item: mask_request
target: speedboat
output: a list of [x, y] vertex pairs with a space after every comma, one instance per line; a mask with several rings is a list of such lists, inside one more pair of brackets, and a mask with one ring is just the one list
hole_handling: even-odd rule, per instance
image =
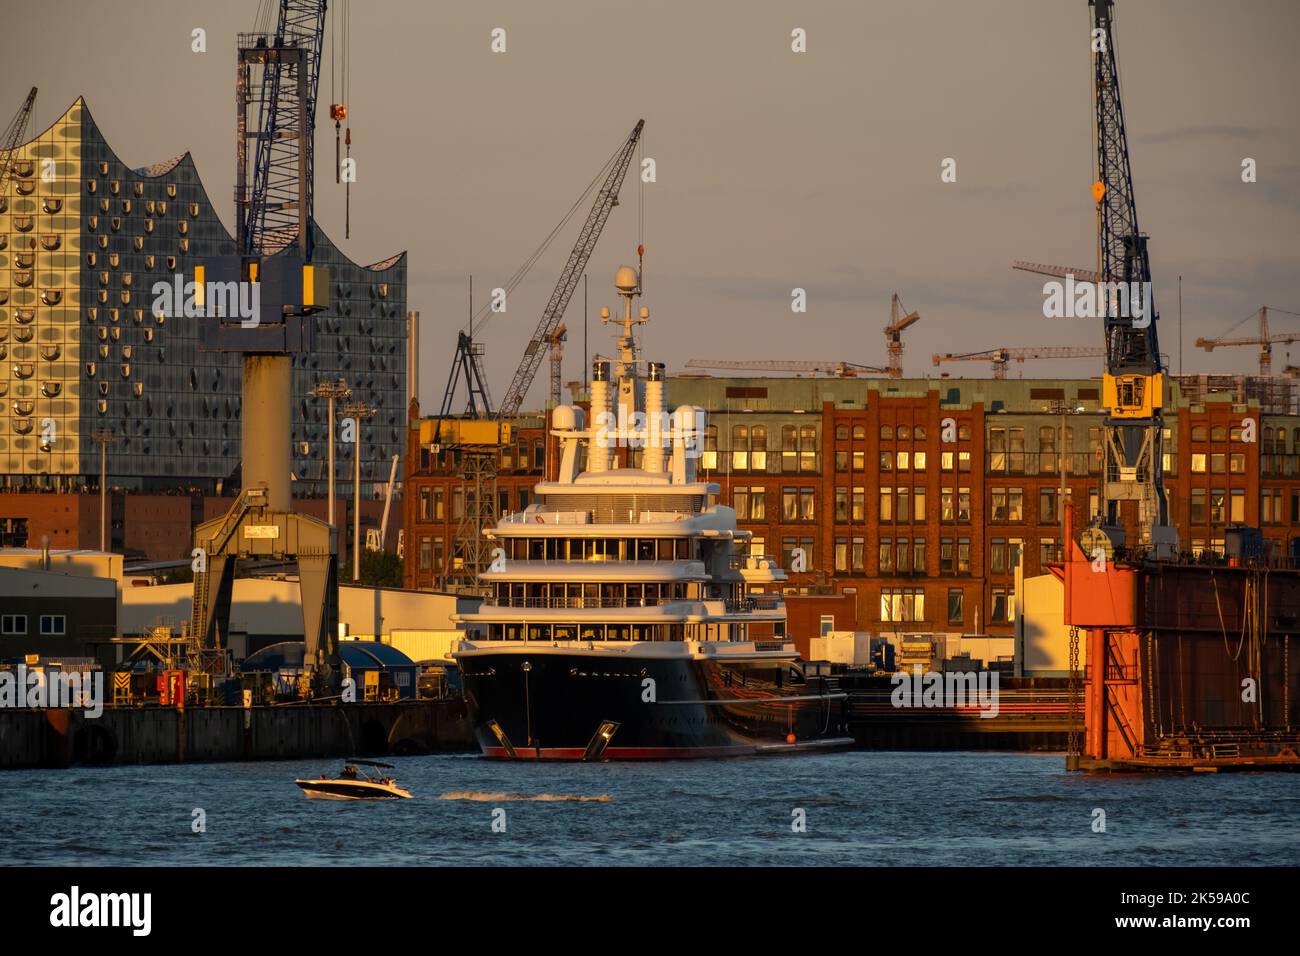
[[361, 767], [392, 769], [393, 765], [371, 761], [352, 759], [344, 766], [338, 778], [298, 779], [294, 782], [304, 791], [308, 799], [364, 800], [407, 799], [413, 797], [410, 792], [397, 786], [394, 778], [357, 769]]

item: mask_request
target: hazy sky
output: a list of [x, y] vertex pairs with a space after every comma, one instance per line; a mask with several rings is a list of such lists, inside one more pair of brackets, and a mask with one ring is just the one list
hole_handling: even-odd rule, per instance
[[[656, 159], [657, 182], [645, 186], [647, 353], [677, 372], [690, 357], [841, 359], [882, 366], [890, 293], [923, 317], [905, 336], [907, 375], [930, 375], [932, 353], [1021, 345], [1101, 345], [1095, 322], [1042, 318], [1042, 279], [1010, 270], [1013, 258], [1092, 267], [1096, 260], [1087, 0], [789, 2], [416, 2], [373, 0], [353, 4], [350, 107], [358, 178], [352, 192], [352, 239], [344, 243], [342, 190], [333, 184], [329, 61], [321, 74], [316, 217], [353, 258], [364, 263], [409, 250], [409, 301], [423, 316], [421, 392], [426, 413], [440, 400], [457, 329], [465, 323], [469, 273], [479, 296], [506, 279], [553, 227], [640, 117], [646, 118], [645, 155]], [[1264, 304], [1300, 313], [1300, 148], [1295, 99], [1300, 88], [1300, 4], [1283, 0], [1117, 0], [1118, 50], [1141, 227], [1150, 234], [1162, 349], [1179, 369], [1177, 276], [1183, 277], [1183, 358], [1186, 371], [1250, 371], [1258, 367], [1255, 348], [1198, 351], [1194, 338], [1220, 333]], [[24, 6], [20, 28], [0, 34], [0, 114], [9, 117], [31, 85], [38, 85], [41, 128], [81, 93], [118, 155], [137, 167], [189, 150], [229, 226], [234, 175], [234, 34], [254, 27], [258, 4], [249, 0], [44, 1]], [[575, 220], [492, 321], [484, 338], [494, 398], [501, 398], [577, 234]], [[639, 232], [634, 171], [590, 264], [591, 314], [613, 301], [612, 272], [634, 257]], [[1013, 365], [1012, 375], [1099, 375], [1097, 359]], [[572, 331], [564, 378], [581, 378], [581, 288], [565, 318]], [[590, 350], [612, 351], [612, 337], [593, 319]], [[808, 312], [792, 315], [789, 296], [795, 286], [807, 289]], [[1258, 183], [1241, 182], [1242, 158], [1258, 161]], [[548, 371], [542, 365], [528, 406], [542, 403]], [[987, 364], [947, 365], [953, 374], [988, 375]], [[190, 52], [194, 27], [207, 29], [207, 53]], [[791, 52], [791, 30], [807, 30], [807, 53]], [[494, 27], [506, 29], [507, 52], [489, 50]], [[1273, 331], [1300, 330], [1300, 317], [1278, 316]], [[957, 162], [957, 182], [940, 182], [940, 162]]]

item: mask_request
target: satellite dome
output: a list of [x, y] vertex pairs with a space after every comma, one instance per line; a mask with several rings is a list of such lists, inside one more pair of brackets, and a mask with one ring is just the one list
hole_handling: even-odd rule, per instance
[[633, 292], [637, 289], [638, 281], [636, 270], [629, 266], [623, 266], [618, 269], [615, 279], [615, 284], [619, 291], [626, 294]]

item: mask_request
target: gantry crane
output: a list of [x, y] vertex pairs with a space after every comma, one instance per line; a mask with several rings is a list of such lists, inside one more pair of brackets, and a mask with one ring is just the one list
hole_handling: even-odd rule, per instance
[[[1268, 319], [1269, 306], [1261, 306], [1255, 315], [1258, 319], [1259, 335], [1254, 337], [1228, 338], [1228, 333], [1214, 338], [1198, 338], [1194, 344], [1210, 352], [1219, 347], [1226, 347], [1258, 345], [1260, 349], [1259, 356], [1259, 373], [1261, 377], [1272, 377], [1272, 345], [1277, 344], [1290, 344], [1300, 341], [1300, 333], [1270, 334]], [[1227, 331], [1231, 332], [1251, 317], [1249, 316]]]
[[866, 375], [889, 375], [887, 369], [831, 360], [822, 361], [816, 360], [733, 360], [691, 359], [685, 365], [690, 368], [763, 371], [785, 371], [810, 374], [822, 374], [844, 378], [851, 378]]
[[989, 361], [992, 365], [994, 380], [1004, 380], [1007, 376], [1007, 367], [1012, 360], [1022, 363], [1027, 360], [1081, 358], [1091, 358], [1102, 357], [1106, 354], [1102, 347], [1041, 346], [1042, 347], [1006, 347], [968, 353], [955, 353], [933, 354], [932, 359], [933, 365], [938, 366], [945, 362], [968, 361]]
[[32, 87], [23, 104], [0, 136], [0, 197], [5, 197], [9, 181], [14, 171], [15, 158], [18, 148], [22, 144], [27, 125], [32, 114], [37, 93], [37, 87]]
[[1112, 0], [1090, 0], [1093, 27], [1094, 115], [1097, 173], [1093, 194], [1098, 210], [1098, 270], [1103, 284], [1124, 283], [1140, 290], [1150, 307], [1139, 317], [1120, 307], [1117, 295], [1097, 296], [1103, 312], [1106, 367], [1103, 379], [1103, 404], [1108, 411], [1103, 423], [1103, 480], [1100, 484], [1099, 525], [1114, 547], [1126, 544], [1120, 508], [1124, 501], [1136, 502], [1139, 544], [1157, 557], [1174, 557], [1177, 553], [1177, 533], [1170, 521], [1163, 471], [1163, 432], [1164, 370], [1159, 349], [1147, 236], [1140, 231], [1136, 210], [1128, 144], [1117, 67]]
[[915, 311], [909, 312], [905, 310], [897, 293], [893, 293], [891, 300], [891, 321], [884, 329], [887, 346], [887, 373], [890, 378], [902, 378], [902, 359], [904, 348], [902, 340], [902, 332], [920, 319], [920, 314]]
[[[198, 329], [201, 349], [241, 354], [243, 365], [241, 431], [242, 488], [228, 512], [196, 527], [194, 541], [197, 560], [190, 627], [197, 667], [209, 673], [223, 669], [236, 562], [253, 556], [297, 561], [305, 642], [304, 674], [319, 689], [333, 687], [338, 678], [338, 533], [329, 523], [292, 511], [291, 486], [292, 356], [313, 350], [314, 315], [328, 306], [328, 273], [312, 263], [312, 185], [315, 108], [326, 13], [326, 0], [280, 0], [275, 29], [238, 36], [236, 87], [237, 114], [236, 255], [214, 256], [195, 268], [196, 305], [213, 283], [257, 283], [260, 288], [260, 314], [231, 317], [208, 304]], [[247, 148], [252, 140], [251, 172]]]

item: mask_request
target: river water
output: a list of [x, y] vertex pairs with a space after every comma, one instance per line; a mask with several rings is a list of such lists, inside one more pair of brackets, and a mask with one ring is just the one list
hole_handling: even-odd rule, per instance
[[588, 764], [500, 763], [469, 754], [394, 758], [396, 780], [416, 799], [373, 803], [307, 800], [293, 783], [295, 776], [333, 775], [342, 764], [332, 760], [0, 771], [0, 863], [11, 865], [765, 865], [1294, 865], [1300, 858], [1300, 775], [1256, 773], [1174, 776], [1065, 774], [1062, 755], [856, 751], [846, 753], [708, 761]]

